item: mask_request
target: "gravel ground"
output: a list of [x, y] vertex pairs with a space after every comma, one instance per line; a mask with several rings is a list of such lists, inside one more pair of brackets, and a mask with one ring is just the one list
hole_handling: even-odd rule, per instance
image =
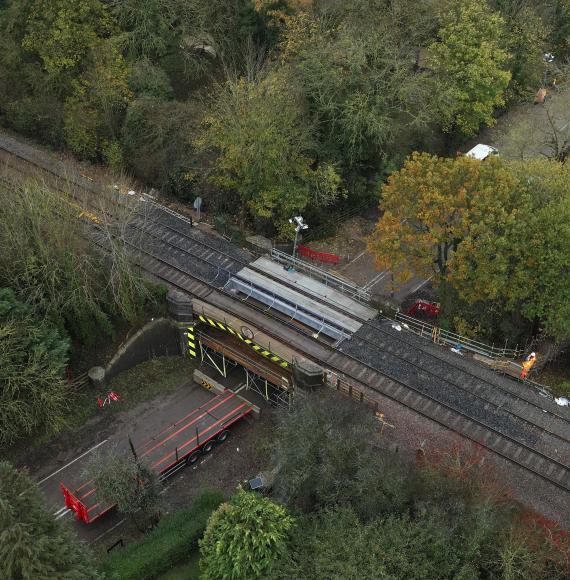
[[494, 429], [500, 432], [522, 441], [526, 444], [532, 445], [537, 442], [538, 437], [505, 411], [491, 408], [486, 402], [464, 391], [452, 387], [437, 375], [426, 373], [423, 369], [412, 365], [405, 360], [389, 353], [382, 349], [390, 348], [386, 340], [376, 336], [373, 344], [365, 343], [355, 335], [351, 340], [344, 342], [341, 346], [341, 351], [366, 362], [381, 372], [412, 387], [416, 390], [433, 398], [469, 416], [473, 417]]
[[242, 263], [242, 267], [254, 260], [253, 255], [214, 233], [203, 230], [203, 226], [196, 225], [191, 228], [188, 219], [180, 215], [175, 215], [161, 206], [152, 204], [152, 209], [147, 212], [149, 218], [175, 230], [200, 244], [206, 244], [212, 248], [224, 253], [236, 260]]
[[497, 482], [508, 494], [528, 508], [536, 511], [566, 528], [570, 526], [570, 495], [540, 478], [502, 458], [477, 446], [439, 425], [417, 414], [404, 406], [389, 399], [378, 396], [381, 403], [381, 411], [385, 413], [386, 421], [395, 427], [385, 429], [380, 439], [381, 446], [391, 450], [395, 450], [412, 460], [419, 449], [433, 455], [452, 454], [457, 449], [461, 450], [461, 455], [465, 457], [480, 457], [477, 468], [487, 470], [486, 476]]
[[[184, 251], [176, 250], [168, 243], [149, 236], [142, 236], [139, 229], [133, 229], [126, 233], [126, 239], [144, 251], [157, 258], [163, 260], [167, 263], [182, 270], [192, 277], [197, 278], [209, 284], [213, 284], [219, 272], [217, 266], [209, 262], [198, 260], [192, 255]], [[227, 280], [227, 274], [219, 277], [219, 282], [215, 285], [220, 288]]]
[[[438, 353], [425, 351], [427, 341], [410, 333], [403, 334], [392, 328], [390, 323], [376, 319], [372, 324], [364, 327], [341, 345], [341, 350], [369, 364], [373, 367], [462, 412], [477, 419], [492, 428], [524, 443], [538, 448], [551, 456], [556, 448], [556, 458], [570, 460], [570, 444], [568, 440], [570, 424], [560, 408], [540, 397], [535, 392], [523, 393], [529, 402], [522, 401], [513, 388], [514, 382], [488, 371], [473, 361], [465, 360], [438, 346]], [[559, 434], [563, 439], [544, 433], [527, 422], [533, 420], [533, 414], [536, 422]], [[490, 374], [483, 379], [473, 373], [484, 374], [480, 371], [486, 371]], [[563, 417], [544, 414], [547, 409]], [[476, 391], [478, 396], [471, 394], [471, 390]], [[518, 419], [517, 415], [529, 420]]]
[[381, 329], [382, 333], [389, 336], [391, 341], [395, 340], [411, 348], [415, 352], [425, 353], [431, 361], [437, 362], [440, 371], [445, 373], [453, 371], [464, 372], [463, 382], [467, 383], [475, 381], [479, 384], [489, 387], [487, 393], [494, 394], [499, 391], [504, 394], [506, 402], [524, 399], [530, 404], [534, 405], [541, 410], [545, 410], [549, 413], [562, 416], [562, 420], [566, 428], [570, 430], [570, 411], [560, 407], [552, 400], [548, 399], [536, 389], [511, 377], [502, 375], [494, 371], [482, 364], [468, 357], [459, 356], [448, 348], [434, 343], [430, 340], [405, 330], [399, 331], [393, 328], [390, 322], [379, 317], [371, 321], [374, 327]]

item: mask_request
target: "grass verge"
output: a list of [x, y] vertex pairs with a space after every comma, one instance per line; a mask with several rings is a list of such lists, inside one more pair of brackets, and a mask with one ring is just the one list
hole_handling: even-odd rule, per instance
[[223, 496], [220, 492], [207, 490], [202, 492], [190, 507], [165, 516], [154, 530], [141, 540], [127, 545], [124, 549], [114, 552], [104, 560], [99, 568], [109, 580], [149, 580], [169, 571], [176, 572], [173, 568], [182, 562], [195, 570], [198, 563], [194, 562], [198, 539], [203, 535], [209, 516], [223, 501]]
[[[191, 359], [180, 356], [167, 356], [151, 359], [121, 373], [114, 378], [109, 385], [109, 389], [118, 392], [121, 398], [119, 402], [100, 410], [97, 403], [97, 396], [105, 397], [106, 393], [97, 393], [89, 386], [83, 391], [78, 393], [72, 404], [73, 408], [69, 414], [68, 428], [73, 428], [84, 424], [86, 420], [96, 413], [101, 411], [107, 414], [120, 412], [128, 410], [143, 402], [151, 400], [160, 395], [166, 395], [174, 391], [185, 381], [191, 379], [195, 364]], [[46, 436], [51, 439], [53, 435]], [[42, 444], [46, 442], [39, 439]]]
[[200, 559], [200, 553], [197, 547], [188, 560], [172, 569], [168, 572], [159, 576], [156, 580], [200, 580], [200, 569], [199, 565]]

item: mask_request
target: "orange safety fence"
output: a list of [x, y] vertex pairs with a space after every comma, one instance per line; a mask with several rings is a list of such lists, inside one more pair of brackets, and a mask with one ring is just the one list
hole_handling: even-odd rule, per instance
[[340, 256], [331, 253], [319, 252], [307, 247], [302, 245], [298, 245], [296, 250], [299, 255], [307, 258], [311, 260], [319, 261], [323, 263], [327, 263], [331, 264], [338, 265], [340, 261]]

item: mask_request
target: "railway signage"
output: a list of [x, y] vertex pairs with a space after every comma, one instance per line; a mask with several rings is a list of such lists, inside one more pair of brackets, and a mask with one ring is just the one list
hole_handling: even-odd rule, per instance
[[213, 385], [204, 379], [201, 380], [201, 385], [208, 390], [212, 390], [213, 389]]

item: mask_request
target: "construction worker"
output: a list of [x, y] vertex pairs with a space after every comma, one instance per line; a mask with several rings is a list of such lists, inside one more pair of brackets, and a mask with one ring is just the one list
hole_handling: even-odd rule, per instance
[[528, 373], [532, 368], [536, 362], [537, 358], [535, 352], [531, 352], [525, 359], [522, 364], [522, 368], [520, 378], [522, 380], [526, 379]]

